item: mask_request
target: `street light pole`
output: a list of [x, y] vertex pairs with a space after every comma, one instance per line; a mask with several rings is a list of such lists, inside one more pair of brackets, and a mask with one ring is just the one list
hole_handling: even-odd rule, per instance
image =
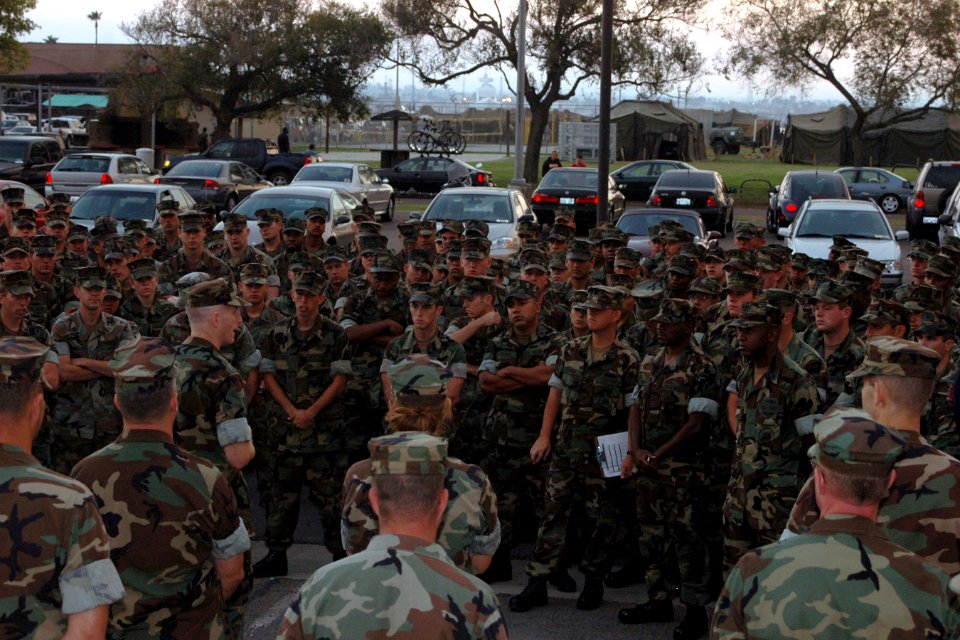
[[524, 186], [525, 182], [523, 173], [524, 155], [524, 142], [523, 138], [524, 126], [525, 78], [526, 30], [527, 4], [526, 0], [520, 0], [518, 20], [517, 49], [517, 86], [516, 91], [517, 103], [516, 108], [514, 178], [511, 184]]
[[612, 24], [613, 0], [602, 0], [601, 35], [600, 88], [599, 124], [598, 129], [598, 166], [597, 189], [598, 201], [596, 217], [597, 224], [608, 220], [609, 213], [608, 188], [610, 161], [610, 122], [611, 100], [612, 70]]

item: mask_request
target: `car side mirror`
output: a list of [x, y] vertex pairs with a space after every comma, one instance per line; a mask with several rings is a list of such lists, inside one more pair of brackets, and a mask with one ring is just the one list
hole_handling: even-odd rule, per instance
[[909, 232], [906, 230], [899, 230], [895, 232], [895, 239], [898, 241], [904, 241], [909, 240]]
[[382, 184], [389, 184], [389, 179], [384, 177], [385, 178], [379, 178], [379, 182]]
[[415, 212], [410, 212], [407, 217], [408, 220], [411, 220], [418, 221], [422, 219], [423, 213], [421, 212], [413, 211]]
[[791, 226], [783, 227], [778, 228], [777, 232], [777, 236], [783, 238], [787, 238], [790, 236], [790, 232]]
[[940, 225], [949, 226], [952, 222], [952, 214], [944, 213], [946, 214], [941, 214], [938, 218], [938, 222]]
[[350, 217], [346, 215], [341, 215], [336, 217], [334, 223], [338, 226], [345, 224], [349, 224], [351, 221]]
[[772, 188], [771, 195], [774, 195], [778, 193], [781, 185], [777, 185]]
[[736, 187], [728, 187], [726, 191], [727, 193], [732, 194], [736, 194], [738, 191]]

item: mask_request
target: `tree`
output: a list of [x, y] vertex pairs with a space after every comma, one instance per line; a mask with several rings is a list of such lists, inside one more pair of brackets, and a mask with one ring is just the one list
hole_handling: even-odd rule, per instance
[[59, 39], [56, 37], [52, 35], [47, 35], [44, 40], [44, 43], [51, 44], [58, 43]]
[[28, 33], [38, 26], [32, 21], [26, 18], [26, 14], [36, 7], [36, 0], [0, 0], [0, 69], [4, 74], [21, 69], [25, 67], [29, 59], [26, 49], [17, 41], [20, 35]]
[[360, 88], [383, 58], [390, 41], [383, 22], [373, 14], [328, 0], [313, 9], [298, 0], [161, 0], [158, 6], [141, 14], [133, 24], [124, 24], [121, 29], [140, 48], [145, 65], [153, 70], [156, 82], [162, 83], [164, 99], [188, 99], [197, 106], [210, 108], [216, 120], [214, 139], [228, 136], [235, 118], [260, 115], [300, 101], [315, 102], [322, 96], [345, 119], [362, 110]]
[[727, 36], [733, 43], [726, 60], [726, 72], [764, 78], [771, 94], [809, 86], [814, 80], [826, 81], [838, 91], [856, 115], [851, 131], [854, 164], [862, 164], [864, 134], [877, 129], [923, 117], [933, 105], [955, 105], [960, 94], [960, 52], [956, 37], [960, 30], [960, 5], [954, 0], [932, 0], [920, 3], [891, 0], [740, 0], [727, 6]]
[[[396, 62], [413, 68], [424, 83], [440, 84], [493, 65], [510, 81], [516, 76], [518, 16], [516, 8], [505, 11], [498, 0], [489, 5], [473, 0], [386, 0], [384, 11], [404, 42]], [[527, 27], [527, 77], [524, 97], [530, 109], [531, 121], [523, 173], [528, 182], [535, 182], [539, 174], [539, 156], [551, 109], [557, 102], [572, 98], [583, 84], [599, 79], [601, 0], [529, 0]], [[614, 0], [614, 84], [635, 86], [641, 95], [653, 95], [700, 75], [703, 60], [679, 25], [694, 18], [703, 0]]]
[[94, 22], [95, 28], [95, 47], [98, 43], [98, 26], [99, 22], [102, 18], [102, 12], [97, 11], [93, 11], [87, 15], [88, 19]]

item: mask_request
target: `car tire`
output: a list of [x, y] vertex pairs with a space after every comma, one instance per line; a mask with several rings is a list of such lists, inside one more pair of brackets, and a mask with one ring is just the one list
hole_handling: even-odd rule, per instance
[[387, 205], [383, 214], [382, 219], [387, 222], [392, 221], [394, 213], [395, 205], [395, 198], [391, 197], [388, 201]]
[[275, 186], [287, 186], [290, 182], [290, 176], [285, 172], [281, 171], [277, 171], [267, 176], [268, 181], [270, 181]]
[[766, 217], [766, 228], [767, 232], [771, 233], [776, 234], [776, 230], [774, 221], [775, 219], [774, 214], [772, 210], [768, 209]]
[[879, 199], [878, 203], [882, 211], [888, 215], [896, 213], [901, 208], [901, 202], [898, 196], [891, 194], [886, 194]]
[[726, 152], [726, 144], [721, 140], [713, 142], [712, 147], [714, 151], [717, 156], [722, 155]]

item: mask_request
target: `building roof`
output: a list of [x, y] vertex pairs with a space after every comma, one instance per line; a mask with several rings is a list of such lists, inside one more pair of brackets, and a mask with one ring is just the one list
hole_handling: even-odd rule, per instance
[[46, 43], [25, 43], [24, 46], [29, 56], [28, 64], [24, 69], [0, 75], [0, 80], [7, 82], [21, 82], [25, 83], [46, 82], [60, 84], [72, 84], [76, 86], [110, 84], [109, 78], [113, 78], [118, 70], [126, 66], [139, 55], [139, 47], [130, 44]]

